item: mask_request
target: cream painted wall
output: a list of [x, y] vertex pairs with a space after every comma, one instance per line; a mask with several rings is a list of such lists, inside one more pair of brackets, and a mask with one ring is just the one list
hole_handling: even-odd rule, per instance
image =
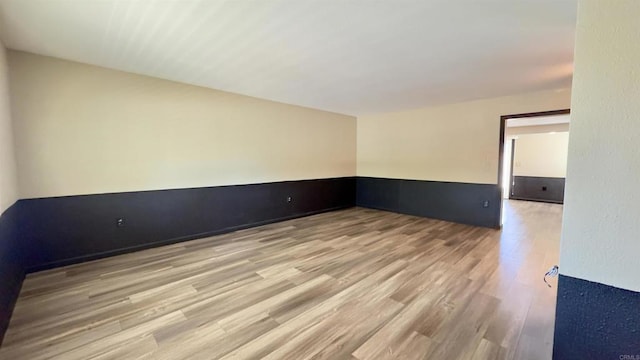
[[497, 184], [498, 172], [500, 116], [512, 114], [563, 109], [570, 108], [570, 90], [561, 90], [532, 93], [499, 98], [487, 99], [407, 111], [358, 117], [357, 146], [358, 151], [357, 174], [361, 176], [492, 184]]
[[8, 56], [10, 61], [12, 100], [21, 198], [208, 186], [350, 176], [354, 176], [356, 167], [356, 121], [353, 117], [274, 102], [36, 55], [11, 51]]
[[569, 132], [563, 132], [552, 134], [547, 133], [537, 134], [529, 134], [519, 135], [516, 141], [514, 157], [514, 167], [513, 172], [514, 176], [556, 177], [562, 178], [566, 177], [567, 156], [569, 136]]
[[8, 70], [6, 52], [4, 45], [0, 42], [0, 214], [12, 205], [18, 198], [17, 172], [14, 151], [14, 144], [12, 124], [11, 120], [8, 77]]
[[640, 147], [638, 143], [640, 132], [640, 49], [637, 42], [640, 37], [640, 1], [632, 0], [607, 1], [587, 0], [579, 3], [577, 19], [574, 80], [573, 85], [571, 133], [569, 145], [568, 166], [560, 257], [560, 270], [563, 274], [630, 290], [640, 291], [640, 271], [638, 267], [640, 256], [640, 189], [638, 185], [640, 177]]

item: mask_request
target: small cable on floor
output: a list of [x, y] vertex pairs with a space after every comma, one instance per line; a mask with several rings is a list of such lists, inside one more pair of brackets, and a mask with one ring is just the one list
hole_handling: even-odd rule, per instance
[[554, 265], [550, 270], [545, 273], [543, 280], [547, 285], [550, 289], [552, 286], [547, 281], [547, 277], [555, 277], [557, 276], [559, 272], [559, 268], [558, 265]]

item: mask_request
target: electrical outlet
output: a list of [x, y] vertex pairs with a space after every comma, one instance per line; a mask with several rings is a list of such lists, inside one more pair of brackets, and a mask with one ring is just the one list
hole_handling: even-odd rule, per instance
[[486, 199], [483, 203], [483, 208], [488, 208], [489, 206], [489, 201], [487, 200]]
[[125, 219], [123, 218], [118, 218], [116, 221], [116, 226], [119, 227], [124, 227], [125, 225]]
[[292, 201], [292, 197], [290, 196], [288, 196], [286, 200], [287, 200], [288, 204], [289, 203]]

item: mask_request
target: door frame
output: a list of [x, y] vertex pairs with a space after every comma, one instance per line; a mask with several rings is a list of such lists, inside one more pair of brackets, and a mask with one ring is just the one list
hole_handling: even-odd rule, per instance
[[[505, 147], [505, 139], [506, 123], [508, 119], [549, 116], [570, 114], [570, 108], [546, 111], [514, 114], [504, 115], [500, 116], [499, 154], [498, 174], [498, 188], [500, 192], [500, 227], [502, 224], [503, 203], [502, 198], [504, 184], [503, 183], [503, 173], [504, 169], [503, 163], [505, 155], [504, 153]], [[513, 164], [512, 169], [513, 171]]]
[[515, 137], [514, 139], [511, 139], [511, 143], [510, 162], [510, 172], [509, 179], [510, 183], [509, 186], [508, 199], [511, 199], [513, 194], [514, 176], [513, 177], [514, 169], [514, 162], [516, 141]]

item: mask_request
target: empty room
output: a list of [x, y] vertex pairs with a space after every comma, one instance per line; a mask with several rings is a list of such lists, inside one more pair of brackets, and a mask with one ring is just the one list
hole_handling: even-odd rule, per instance
[[630, 0], [422, 0], [381, 1], [295, 0], [0, 0], [0, 359], [540, 359], [640, 359], [640, 221], [640, 146], [640, 1]]

